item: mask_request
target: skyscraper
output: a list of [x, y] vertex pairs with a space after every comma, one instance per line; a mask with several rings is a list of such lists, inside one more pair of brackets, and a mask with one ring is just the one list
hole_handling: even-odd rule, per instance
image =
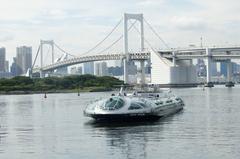
[[70, 73], [76, 75], [81, 75], [82, 73], [82, 67], [81, 66], [75, 67], [77, 66], [73, 67], [70, 69]]
[[128, 66], [128, 74], [131, 75], [136, 75], [137, 73], [137, 66], [136, 66], [134, 61], [129, 61]]
[[227, 63], [225, 62], [220, 62], [220, 69], [221, 73], [220, 71], [221, 75], [224, 75], [226, 78], [227, 74]]
[[28, 69], [32, 67], [32, 47], [22, 46], [21, 47], [17, 47], [17, 55], [16, 59], [17, 69], [17, 75], [24, 74], [26, 73]]
[[6, 55], [6, 51], [4, 47], [0, 48], [0, 72], [5, 72], [5, 65]]
[[211, 65], [211, 72], [213, 76], [217, 76], [217, 63], [216, 62], [212, 62]]
[[99, 76], [107, 76], [108, 75], [108, 71], [107, 64], [106, 62], [99, 62], [95, 63], [94, 71], [94, 75]]
[[5, 72], [9, 72], [9, 61], [5, 61]]
[[[227, 77], [227, 63], [225, 62], [220, 62], [220, 65], [221, 75], [225, 75], [223, 76]], [[239, 73], [239, 68], [240, 68], [239, 64], [235, 63], [236, 62], [231, 62], [232, 71], [233, 75], [235, 73]]]
[[10, 71], [11, 71], [12, 76], [16, 76], [17, 74], [17, 70], [16, 57], [13, 57], [13, 63], [12, 63]]
[[87, 74], [94, 74], [94, 62], [88, 62], [83, 64], [84, 68], [84, 72], [82, 73]]

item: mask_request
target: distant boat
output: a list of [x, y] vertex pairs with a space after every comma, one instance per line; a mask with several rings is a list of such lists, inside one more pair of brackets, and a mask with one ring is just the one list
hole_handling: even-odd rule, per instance
[[184, 103], [182, 99], [168, 93], [158, 92], [148, 92], [144, 91], [138, 92], [135, 91], [134, 93], [130, 94], [123, 93], [122, 88], [118, 95], [111, 94], [113, 95], [109, 98], [98, 100], [87, 106], [84, 111], [84, 115], [93, 118], [97, 120], [116, 121], [133, 121], [158, 119], [162, 117], [168, 116], [177, 112], [183, 109]]

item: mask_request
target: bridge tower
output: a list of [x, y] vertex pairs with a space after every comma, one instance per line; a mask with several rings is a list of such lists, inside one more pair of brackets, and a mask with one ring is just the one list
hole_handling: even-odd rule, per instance
[[[140, 22], [140, 31], [141, 37], [140, 41], [141, 45], [141, 51], [144, 51], [144, 31], [143, 18], [143, 14], [129, 14], [125, 13], [124, 16], [124, 53], [126, 58], [124, 60], [124, 83], [128, 84], [128, 66], [129, 58], [128, 41], [128, 21], [132, 19], [134, 19]], [[144, 84], [145, 82], [145, 75], [144, 64], [144, 60], [142, 60], [140, 61], [141, 69], [141, 84]]]
[[43, 66], [43, 46], [45, 45], [49, 45], [51, 47], [52, 57], [52, 65], [54, 62], [54, 41], [52, 40], [40, 40], [40, 78], [43, 78], [44, 76], [44, 74], [42, 70]]

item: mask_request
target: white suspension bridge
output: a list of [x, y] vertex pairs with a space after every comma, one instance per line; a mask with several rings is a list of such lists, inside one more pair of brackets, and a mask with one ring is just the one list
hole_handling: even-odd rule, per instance
[[[206, 86], [212, 87], [213, 86], [211, 78], [211, 66], [213, 62], [223, 61], [227, 63], [227, 86], [233, 86], [232, 80], [231, 59], [240, 59], [240, 47], [209, 47], [205, 48], [183, 49], [171, 49], [166, 43], [146, 20], [143, 16], [143, 14], [126, 14], [125, 12], [124, 16], [110, 32], [99, 42], [93, 47], [84, 53], [77, 56], [69, 53], [60, 47], [52, 40], [48, 41], [41, 40], [36, 56], [29, 74], [39, 72], [42, 79], [46, 73], [52, 72], [57, 69], [77, 64], [96, 61], [117, 60], [123, 60], [124, 64], [124, 82], [128, 84], [128, 62], [133, 61], [140, 61], [141, 84], [145, 84], [145, 70], [144, 72], [145, 61], [150, 60], [151, 62], [151, 83], [154, 84], [173, 85], [191, 84], [196, 83], [196, 69], [192, 63], [192, 59], [205, 59], [207, 68]], [[144, 25], [145, 23], [167, 49], [164, 50], [155, 50], [150, 43], [144, 36]], [[135, 29], [140, 36], [140, 52], [129, 52], [128, 33], [131, 29]], [[117, 39], [110, 44], [110, 45], [94, 54], [92, 54], [93, 51], [98, 49], [101, 44], [107, 40], [120, 25], [123, 20], [124, 24], [124, 33]], [[43, 45], [48, 45], [52, 48], [51, 63], [52, 64], [44, 65], [43, 52]], [[122, 38], [124, 47], [123, 53], [115, 52], [108, 52], [112, 47], [118, 43]], [[55, 54], [54, 49], [55, 47], [60, 50], [63, 54], [61, 57], [55, 60]], [[40, 67], [35, 67], [36, 61], [40, 55]], [[136, 21], [140, 22], [140, 31], [135, 25]], [[128, 24], [129, 20], [131, 22], [130, 27]], [[148, 48], [144, 47], [147, 42]], [[131, 23], [132, 18], [135, 21]]]

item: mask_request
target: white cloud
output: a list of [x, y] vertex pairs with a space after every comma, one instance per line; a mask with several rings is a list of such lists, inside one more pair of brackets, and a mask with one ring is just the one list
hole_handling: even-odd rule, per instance
[[[185, 0], [181, 1], [161, 0], [100, 0], [50, 0], [10, 0], [6, 1], [2, 1], [0, 7], [0, 28], [6, 32], [0, 32], [0, 39], [1, 45], [7, 47], [7, 55], [10, 60], [15, 54], [15, 47], [21, 45], [32, 45], [34, 54], [40, 39], [52, 39], [63, 46], [65, 49], [77, 54], [83, 52], [100, 40], [106, 35], [122, 16], [124, 12], [135, 13], [143, 13], [145, 17], [164, 38], [172, 46], [185, 46], [191, 43], [198, 43], [200, 36], [204, 36], [207, 42], [211, 44], [225, 43], [226, 39], [230, 43], [240, 43], [240, 16], [238, 16], [240, 5], [240, 1], [232, 0]], [[152, 35], [146, 26], [146, 36], [157, 47], [161, 46], [160, 42]], [[120, 35], [123, 27], [121, 26], [116, 34], [114, 34], [113, 40]], [[121, 51], [121, 43], [115, 48]]]
[[42, 16], [44, 16], [50, 19], [60, 19], [58, 20], [67, 18], [68, 15], [66, 11], [59, 9], [54, 9], [50, 10], [45, 10], [45, 13], [44, 11]]
[[14, 40], [14, 35], [10, 34], [12, 33], [0, 32], [0, 42], [6, 42]]
[[141, 0], [143, 1], [139, 1], [137, 4], [137, 5], [145, 7], [158, 7], [164, 4], [165, 4], [166, 0]]
[[208, 24], [202, 19], [196, 18], [197, 17], [183, 16], [174, 16], [171, 20], [171, 21], [173, 25], [174, 26], [179, 29], [182, 30], [192, 31], [195, 30], [195, 31], [202, 30], [206, 28]]

